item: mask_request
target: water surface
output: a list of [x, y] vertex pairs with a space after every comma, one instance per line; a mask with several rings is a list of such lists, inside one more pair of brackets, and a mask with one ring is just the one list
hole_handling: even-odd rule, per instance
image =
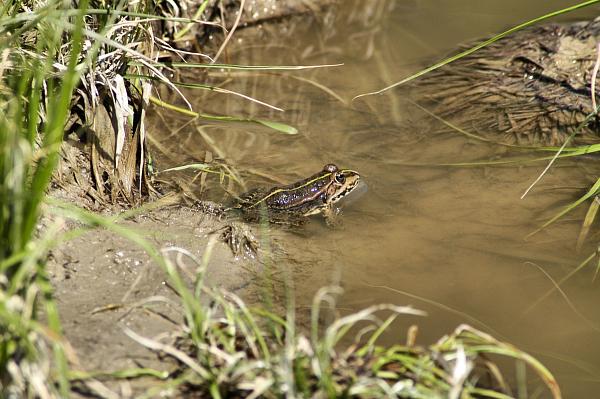
[[[342, 210], [343, 227], [331, 231], [316, 219], [302, 234], [292, 234], [286, 244], [294, 273], [298, 308], [309, 306], [316, 288], [336, 282], [346, 289], [338, 304], [343, 313], [381, 302], [411, 304], [430, 313], [426, 319], [405, 319], [383, 338], [389, 342], [404, 341], [405, 326], [417, 322], [420, 327], [419, 343], [428, 344], [465, 321], [536, 355], [558, 378], [566, 397], [589, 397], [600, 388], [600, 320], [596, 305], [600, 302], [600, 290], [590, 268], [578, 273], [562, 287], [572, 305], [557, 293], [532, 307], [552, 286], [595, 250], [591, 244], [576, 254], [575, 244], [584, 209], [577, 210], [550, 228], [526, 240], [526, 236], [592, 185], [600, 171], [594, 158], [558, 162], [524, 200], [519, 197], [544, 168], [545, 163], [473, 167], [441, 167], [434, 164], [536, 156], [479, 142], [448, 131], [411, 105], [404, 90], [350, 103], [352, 96], [384, 87], [453, 52], [460, 43], [491, 35], [530, 18], [572, 4], [568, 1], [414, 1], [344, 2], [343, 10], [317, 18], [307, 17], [291, 20], [284, 29], [266, 26], [240, 36], [220, 61], [254, 65], [306, 65], [344, 63], [339, 67], [291, 73], [237, 73], [212, 75], [215, 83], [285, 109], [283, 113], [232, 96], [211, 93], [189, 94], [196, 109], [208, 113], [252, 116], [286, 122], [298, 128], [300, 134], [290, 137], [253, 124], [186, 124], [186, 120], [169, 120], [181, 129], [164, 141], [172, 151], [172, 164], [205, 159], [206, 138], [210, 138], [210, 157], [221, 157], [241, 171], [248, 186], [273, 184], [269, 176], [288, 183], [316, 172], [330, 162], [359, 171], [368, 185], [368, 192]], [[590, 18], [599, 12], [597, 6], [561, 18], [567, 20]], [[222, 200], [222, 192], [216, 189], [207, 192], [212, 199]], [[430, 302], [436, 302], [456, 311], [445, 309]]]

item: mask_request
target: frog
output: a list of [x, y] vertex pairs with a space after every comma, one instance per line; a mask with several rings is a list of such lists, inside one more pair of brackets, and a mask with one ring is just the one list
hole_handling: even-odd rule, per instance
[[272, 223], [287, 224], [302, 224], [311, 215], [322, 215], [328, 226], [335, 226], [337, 222], [337, 216], [340, 210], [334, 205], [358, 187], [361, 179], [359, 172], [349, 169], [343, 169], [332, 163], [324, 165], [322, 170], [306, 178], [291, 184], [266, 188], [256, 188], [240, 195], [232, 208], [237, 209], [243, 214], [244, 219], [252, 221], [267, 220]]

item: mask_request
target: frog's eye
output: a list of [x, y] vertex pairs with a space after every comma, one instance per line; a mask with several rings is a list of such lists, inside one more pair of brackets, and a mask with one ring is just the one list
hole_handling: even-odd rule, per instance
[[335, 179], [337, 183], [343, 184], [345, 182], [345, 178], [344, 174], [340, 173], [338, 173], [335, 175]]

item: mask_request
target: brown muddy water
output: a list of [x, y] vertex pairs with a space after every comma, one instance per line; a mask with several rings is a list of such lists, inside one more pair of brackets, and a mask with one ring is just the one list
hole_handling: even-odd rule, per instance
[[[221, 61], [249, 65], [307, 65], [344, 63], [343, 66], [296, 72], [224, 72], [212, 74], [213, 82], [285, 109], [282, 113], [228, 94], [186, 92], [196, 109], [207, 113], [250, 116], [289, 123], [300, 131], [296, 136], [283, 135], [258, 125], [197, 123], [165, 113], [155, 120], [154, 138], [170, 152], [162, 167], [203, 160], [208, 139], [213, 157], [221, 157], [240, 171], [248, 187], [295, 181], [318, 171], [329, 161], [360, 172], [369, 190], [343, 208], [342, 226], [331, 231], [318, 217], [300, 231], [277, 231], [286, 254], [279, 262], [292, 273], [298, 311], [307, 312], [317, 288], [336, 282], [346, 290], [336, 305], [344, 313], [382, 302], [412, 305], [428, 312], [429, 317], [404, 319], [383, 338], [389, 343], [403, 341], [407, 325], [419, 323], [419, 343], [427, 344], [466, 322], [537, 356], [556, 375], [567, 398], [593, 397], [600, 388], [600, 287], [591, 268], [584, 269], [562, 285], [564, 296], [556, 292], [537, 303], [550, 289], [596, 249], [590, 243], [577, 253], [574, 246], [585, 209], [579, 209], [546, 230], [526, 240], [527, 235], [587, 190], [600, 173], [597, 161], [592, 157], [558, 162], [523, 200], [521, 195], [545, 167], [544, 161], [501, 166], [443, 167], [434, 164], [537, 157], [540, 153], [512, 150], [471, 140], [434, 123], [410, 103], [406, 89], [349, 103], [352, 96], [384, 87], [453, 52], [460, 43], [496, 33], [531, 18], [572, 4], [568, 1], [467, 1], [343, 2], [336, 10], [318, 18], [302, 17], [276, 27], [265, 26], [239, 34]], [[220, 201], [226, 197], [218, 187], [218, 179], [209, 176], [204, 198]], [[565, 20], [591, 19], [599, 13], [598, 7], [561, 17]], [[598, 234], [589, 241], [597, 243]]]

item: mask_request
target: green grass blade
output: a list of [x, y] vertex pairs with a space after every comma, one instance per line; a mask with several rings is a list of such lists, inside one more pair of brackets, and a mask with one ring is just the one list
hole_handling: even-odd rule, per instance
[[579, 199], [568, 205], [560, 212], [542, 225], [541, 227], [530, 233], [526, 237], [527, 239], [553, 223], [557, 220], [571, 211], [579, 205], [590, 198], [596, 195], [600, 192], [600, 178], [598, 178], [596, 182], [588, 191], [588, 192], [581, 197]]
[[597, 215], [600, 208], [600, 198], [596, 195], [592, 201], [589, 207], [581, 227], [580, 232], [578, 236], [576, 248], [577, 252], [580, 251], [589, 233], [591, 227]]
[[[26, 201], [25, 209], [26, 215], [23, 228], [23, 238], [29, 241], [38, 217], [38, 207], [44, 195], [52, 174], [58, 161], [60, 146], [64, 132], [64, 124], [69, 113], [72, 95], [83, 69], [76, 69], [83, 42], [83, 29], [84, 23], [83, 14], [80, 10], [80, 15], [76, 22], [71, 45], [71, 52], [66, 72], [63, 76], [56, 98], [49, 98], [48, 118], [43, 147], [47, 152], [46, 156], [39, 161], [31, 183], [31, 191]], [[80, 5], [85, 8], [88, 1], [84, 0]]]
[[495, 342], [492, 345], [468, 346], [464, 349], [468, 353], [474, 353], [478, 354], [482, 353], [489, 354], [496, 354], [522, 360], [532, 368], [540, 377], [550, 389], [553, 394], [554, 398], [561, 398], [561, 394], [556, 379], [548, 369], [540, 362], [532, 356], [511, 346]]
[[125, 369], [111, 372], [103, 371], [72, 371], [68, 374], [71, 381], [80, 380], [85, 380], [105, 377], [106, 378], [126, 379], [144, 377], [152, 377], [163, 380], [169, 377], [170, 373], [166, 371], [157, 370], [149, 368], [134, 368], [130, 369]]
[[261, 119], [257, 119], [253, 120], [247, 120], [249, 121], [253, 121], [257, 123], [261, 124], [274, 130], [290, 135], [294, 135], [298, 133], [298, 131], [296, 128], [286, 124], [279, 122], [272, 121]]
[[260, 119], [226, 116], [222, 116], [200, 113], [179, 107], [165, 102], [155, 97], [151, 97], [150, 101], [155, 104], [164, 108], [172, 110], [193, 117], [216, 121], [233, 122], [247, 122], [260, 124], [280, 132], [283, 133], [293, 135], [298, 133], [297, 129], [289, 125], [280, 122], [276, 122]]

